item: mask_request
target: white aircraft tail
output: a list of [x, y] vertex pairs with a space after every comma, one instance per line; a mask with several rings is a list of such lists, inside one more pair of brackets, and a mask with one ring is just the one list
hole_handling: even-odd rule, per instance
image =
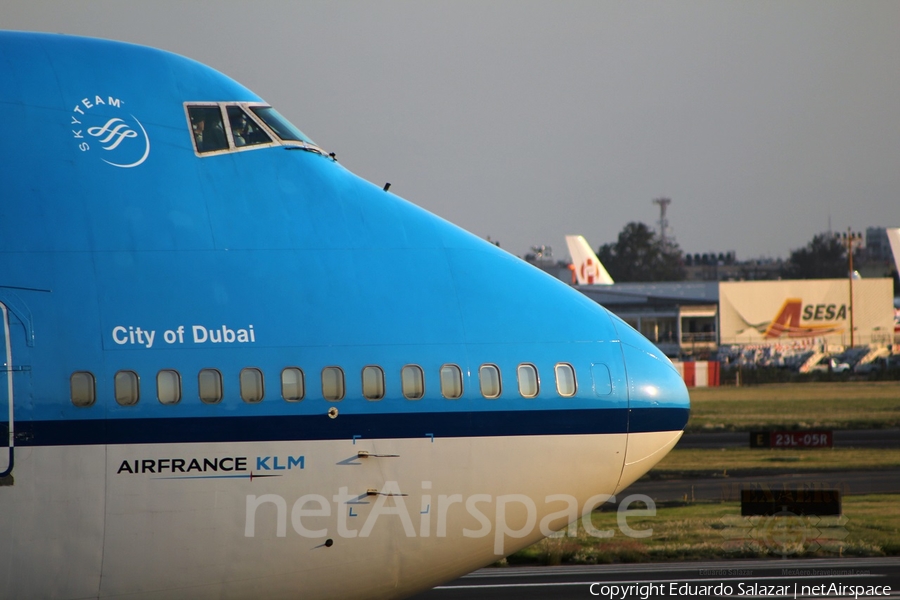
[[900, 274], [900, 228], [887, 228], [886, 230], [892, 251], [896, 269]]
[[601, 284], [607, 285], [615, 283], [583, 236], [577, 235], [566, 235], [566, 241], [572, 260], [572, 265], [574, 276], [578, 284], [582, 285]]

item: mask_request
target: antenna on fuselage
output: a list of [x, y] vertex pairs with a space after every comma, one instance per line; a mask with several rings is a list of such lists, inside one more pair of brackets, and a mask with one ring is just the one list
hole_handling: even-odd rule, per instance
[[391, 185], [391, 183], [390, 182], [386, 182], [383, 188], [383, 189], [386, 193], [389, 189]]

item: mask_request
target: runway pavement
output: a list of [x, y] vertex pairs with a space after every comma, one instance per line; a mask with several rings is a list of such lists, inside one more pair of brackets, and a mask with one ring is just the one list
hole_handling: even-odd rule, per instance
[[[790, 559], [716, 561], [706, 562], [514, 568], [493, 568], [483, 569], [414, 597], [418, 600], [496, 599], [601, 598], [625, 600], [640, 598], [851, 598], [862, 588], [859, 598], [900, 597], [900, 558]], [[880, 595], [865, 594], [867, 590]]]
[[[658, 502], [686, 500], [707, 501], [736, 501], [740, 499], [740, 490], [747, 487], [766, 486], [779, 488], [783, 486], [802, 486], [840, 490], [843, 495], [853, 495], [879, 493], [900, 493], [900, 469], [857, 471], [802, 472], [782, 474], [759, 473], [727, 476], [727, 469], [723, 469], [723, 475], [715, 477], [667, 479], [642, 479], [628, 488], [625, 494], [637, 493], [646, 494]], [[900, 429], [841, 430], [833, 432], [834, 448], [900, 448]], [[695, 448], [708, 449], [735, 447], [749, 447], [749, 432], [714, 432], [685, 434], [677, 445], [679, 449]], [[709, 468], [716, 467], [713, 461]]]
[[[842, 430], [834, 431], [833, 446], [837, 448], [900, 448], [900, 429]], [[681, 449], [702, 448], [749, 447], [750, 432], [711, 432], [707, 433], [686, 433], [676, 446]]]
[[667, 502], [683, 500], [696, 501], [739, 501], [741, 488], [767, 486], [771, 489], [779, 489], [783, 487], [802, 487], [820, 489], [838, 489], [842, 496], [863, 494], [900, 493], [900, 469], [895, 468], [886, 470], [868, 471], [805, 472], [787, 474], [759, 474], [750, 476], [705, 478], [686, 478], [667, 480], [657, 480], [647, 479], [638, 481], [627, 488], [623, 495], [636, 494], [645, 494], [657, 502]]

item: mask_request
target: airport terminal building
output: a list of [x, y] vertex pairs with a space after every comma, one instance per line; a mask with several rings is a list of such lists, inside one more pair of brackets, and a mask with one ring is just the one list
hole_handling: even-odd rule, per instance
[[605, 306], [652, 341], [668, 356], [703, 359], [715, 354], [721, 346], [751, 346], [812, 347], [831, 350], [853, 346], [890, 347], [894, 344], [893, 282], [889, 277], [851, 281], [846, 279], [715, 282], [670, 282], [575, 286], [584, 294]]

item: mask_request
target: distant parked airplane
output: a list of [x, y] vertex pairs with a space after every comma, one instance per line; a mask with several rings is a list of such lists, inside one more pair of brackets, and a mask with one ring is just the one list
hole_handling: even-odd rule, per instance
[[891, 247], [896, 269], [899, 274], [900, 272], [900, 228], [887, 228], [886, 230], [889, 241]]
[[577, 283], [583, 285], [601, 284], [605, 285], [614, 284], [613, 280], [583, 236], [579, 235], [566, 235], [565, 239], [572, 259], [573, 274]]

